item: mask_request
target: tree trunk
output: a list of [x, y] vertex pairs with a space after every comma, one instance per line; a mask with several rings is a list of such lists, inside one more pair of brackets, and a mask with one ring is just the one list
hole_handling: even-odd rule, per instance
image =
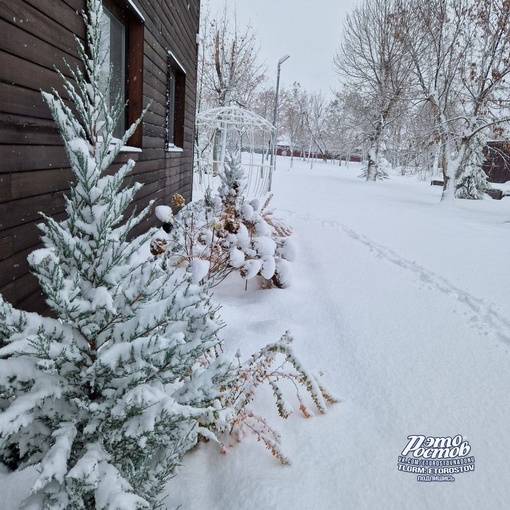
[[381, 141], [383, 129], [383, 120], [379, 119], [375, 124], [373, 133], [370, 138], [371, 145], [368, 152], [368, 160], [366, 180], [369, 181], [376, 181], [378, 177], [382, 177], [382, 176], [379, 170], [379, 154], [381, 145]]
[[448, 156], [453, 153], [453, 149], [451, 146], [451, 142], [448, 141], [444, 146], [443, 157], [444, 165], [443, 170], [444, 184], [441, 198], [441, 202], [444, 202], [453, 204], [455, 199], [455, 189], [456, 179], [460, 166], [463, 161], [467, 146], [467, 141], [463, 140], [459, 149], [455, 157]]
[[376, 181], [378, 168], [377, 165], [377, 148], [373, 147], [368, 150], [368, 160], [366, 178], [367, 181]]

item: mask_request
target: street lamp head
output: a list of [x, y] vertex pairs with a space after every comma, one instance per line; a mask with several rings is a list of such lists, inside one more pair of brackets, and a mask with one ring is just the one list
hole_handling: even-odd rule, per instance
[[284, 56], [278, 61], [278, 65], [280, 65], [284, 62], [289, 58], [290, 58], [290, 55], [286, 55]]

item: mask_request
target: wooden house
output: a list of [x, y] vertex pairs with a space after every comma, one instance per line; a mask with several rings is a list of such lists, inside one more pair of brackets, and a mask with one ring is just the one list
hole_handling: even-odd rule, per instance
[[504, 183], [510, 181], [510, 141], [489, 141], [486, 146], [484, 152], [485, 156], [485, 160], [483, 164], [483, 168], [488, 177], [488, 180], [492, 183]]
[[[50, 91], [54, 88], [62, 93], [62, 81], [56, 72], [55, 66], [68, 76], [64, 59], [72, 66], [80, 65], [77, 55], [75, 36], [83, 40], [86, 31], [81, 14], [86, 8], [86, 0], [0, 0], [0, 293], [13, 305], [31, 311], [44, 311], [46, 307], [36, 279], [28, 272], [27, 255], [39, 246], [39, 231], [36, 226], [41, 220], [40, 212], [58, 218], [64, 218], [64, 194], [68, 188], [71, 174], [61, 139], [46, 104], [42, 100], [40, 90]], [[137, 195], [135, 205], [139, 210], [153, 198], [160, 204], [169, 204], [173, 193], [181, 193], [187, 200], [191, 199], [197, 60], [197, 35], [199, 24], [200, 0], [104, 0], [106, 33], [115, 74], [114, 87], [123, 94], [128, 103], [124, 125], [137, 118], [145, 104], [153, 102], [138, 130], [129, 141], [130, 148], [119, 156], [117, 165], [129, 158], [136, 160], [133, 179], [145, 185]], [[137, 227], [139, 233], [157, 222], [153, 216]]]

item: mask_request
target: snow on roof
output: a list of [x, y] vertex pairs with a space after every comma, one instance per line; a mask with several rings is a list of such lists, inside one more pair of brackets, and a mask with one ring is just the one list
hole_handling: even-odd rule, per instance
[[139, 17], [140, 17], [141, 21], [145, 23], [145, 19], [141, 12], [134, 2], [133, 0], [128, 0], [129, 5], [130, 5]]

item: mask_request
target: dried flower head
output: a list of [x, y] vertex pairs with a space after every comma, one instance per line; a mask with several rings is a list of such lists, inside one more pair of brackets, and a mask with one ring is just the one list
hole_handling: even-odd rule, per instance
[[151, 254], [155, 256], [164, 253], [167, 249], [167, 242], [165, 239], [159, 238], [155, 238], [151, 241], [150, 246], [150, 248]]
[[223, 222], [219, 219], [215, 218], [211, 223], [211, 227], [214, 229], [219, 230], [223, 228]]
[[185, 201], [184, 197], [180, 194], [179, 193], [175, 193], [172, 197], [171, 204], [176, 208], [181, 208], [185, 205]]

